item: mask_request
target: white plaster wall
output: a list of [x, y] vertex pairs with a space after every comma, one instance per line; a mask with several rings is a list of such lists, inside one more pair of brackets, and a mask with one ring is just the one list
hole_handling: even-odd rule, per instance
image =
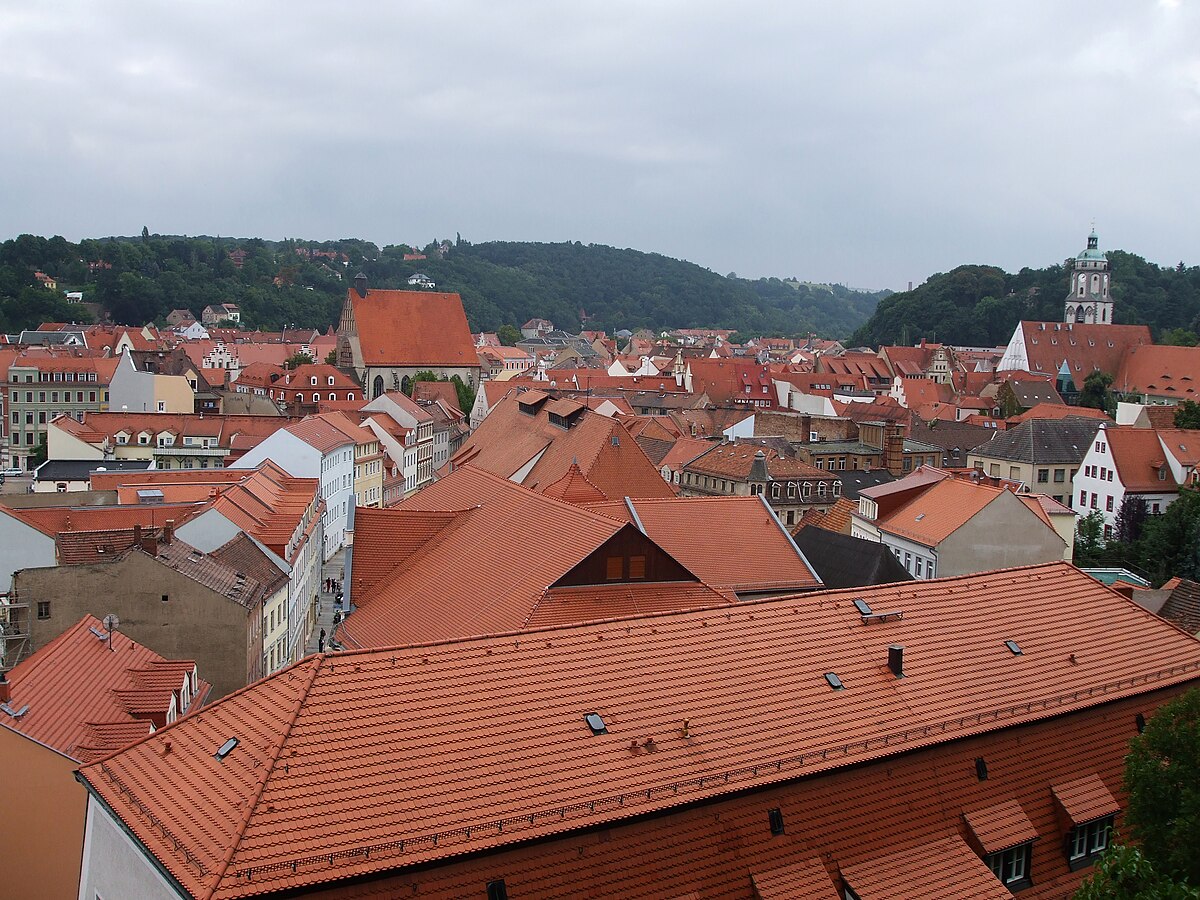
[[79, 892], [79, 900], [120, 900], [124, 898], [131, 900], [171, 900], [183, 897], [147, 858], [141, 849], [122, 829], [93, 797], [89, 796], [88, 802]]

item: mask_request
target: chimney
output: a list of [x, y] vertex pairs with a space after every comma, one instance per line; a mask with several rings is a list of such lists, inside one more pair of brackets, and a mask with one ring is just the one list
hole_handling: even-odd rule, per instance
[[162, 535], [163, 543], [168, 545], [172, 544], [174, 524], [175, 524], [173, 519], [167, 519], [163, 528]]
[[367, 276], [361, 272], [354, 277], [354, 288], [361, 298], [365, 298], [367, 293]]
[[887, 433], [884, 438], [884, 466], [890, 474], [897, 478], [903, 477], [903, 457], [904, 435], [900, 433]]
[[133, 546], [139, 546], [142, 544], [142, 526], [136, 522], [133, 527]]
[[903, 664], [904, 646], [900, 645], [890, 645], [888, 648], [888, 667], [897, 678], [903, 677]]
[[0, 703], [7, 703], [11, 700], [10, 693], [10, 685], [6, 678], [4, 673], [0, 671]]
[[748, 477], [748, 481], [753, 482], [766, 482], [770, 480], [767, 464], [766, 454], [760, 448], [755, 454]]
[[141, 544], [143, 551], [152, 556], [157, 556], [158, 548], [158, 539], [151, 533], [147, 533], [142, 537]]
[[810, 443], [812, 431], [812, 416], [807, 414], [802, 414], [800, 418], [801, 432], [800, 442], [805, 444]]

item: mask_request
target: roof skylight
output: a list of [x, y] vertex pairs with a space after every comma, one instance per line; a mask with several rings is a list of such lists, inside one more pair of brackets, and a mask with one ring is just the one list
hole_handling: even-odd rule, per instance
[[586, 723], [594, 735], [607, 734], [607, 728], [603, 719], [598, 713], [589, 713], [584, 716]]
[[1023, 655], [1023, 651], [1016, 641], [1012, 640], [1006, 640], [1005, 645], [1011, 652], [1014, 655]]
[[234, 737], [227, 740], [217, 751], [214, 755], [216, 759], [223, 761], [239, 743], [239, 739]]
[[853, 602], [860, 614], [866, 616], [872, 615], [872, 610], [868, 603], [862, 599], [855, 599]]
[[824, 674], [824, 678], [832, 689], [837, 690], [843, 690], [844, 686], [838, 675], [836, 673], [828, 672]]

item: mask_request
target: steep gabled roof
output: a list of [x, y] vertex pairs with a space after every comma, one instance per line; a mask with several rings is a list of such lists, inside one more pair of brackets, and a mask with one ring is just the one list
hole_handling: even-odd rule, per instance
[[364, 298], [352, 287], [346, 296], [352, 308], [364, 365], [370, 367], [398, 366], [478, 367], [479, 363], [460, 297], [457, 293], [370, 289]]
[[703, 497], [662, 500], [629, 500], [589, 505], [589, 509], [635, 524], [655, 542], [708, 584], [720, 590], [737, 592], [742, 594], [796, 592], [820, 588], [820, 582], [808, 560], [798, 550], [769, 507], [759, 496], [741, 497]]
[[520, 483], [535, 490], [545, 490], [563, 478], [573, 463], [609, 500], [624, 497], [669, 497], [675, 494], [640, 447], [618, 421], [593, 412], [573, 400], [549, 398], [537, 390], [503, 398], [451, 459], [451, 469], [467, 464], [510, 479], [517, 476]]
[[[99, 619], [87, 615], [7, 673], [10, 684], [9, 708], [16, 711], [29, 707], [19, 718], [0, 711], [0, 724], [80, 761], [98, 758], [152, 732], [151, 716], [165, 720], [172, 691], [180, 688], [184, 673], [195, 669], [194, 661], [170, 661], [117, 631], [110, 636]], [[201, 680], [196, 695], [200, 704], [208, 694], [209, 685]], [[127, 692], [138, 690], [146, 692], [138, 699]]]
[[338, 632], [349, 645], [363, 647], [444, 639], [521, 629], [549, 589], [624, 528], [640, 539], [631, 525], [530, 490], [469, 465], [438, 480], [391, 509], [359, 509], [356, 513], [352, 593], [357, 609]]
[[[1056, 563], [990, 573], [455, 642], [316, 656], [250, 686], [106, 760], [82, 768], [80, 776], [190, 895], [221, 898], [329, 885], [584, 829], [797, 780], [887, 757], [905, 777], [928, 776], [929, 766], [905, 770], [913, 751], [1049, 720], [1195, 680], [1200, 672], [1200, 643], [1067, 564]], [[855, 598], [878, 610], [903, 610], [904, 617], [864, 626]], [[887, 670], [885, 648], [892, 643], [907, 647], [903, 680]], [[929, 819], [904, 844], [936, 846]], [[881, 794], [893, 788], [859, 777], [854, 791]], [[608, 733], [592, 734], [584, 721], [589, 712], [602, 716]], [[814, 779], [812, 791], [847, 789], [846, 781]], [[847, 847], [846, 875], [865, 857]], [[936, 865], [968, 865], [958, 849]], [[830, 690], [826, 672], [839, 674], [844, 690]], [[216, 751], [232, 737], [238, 741], [222, 760]], [[1023, 653], [1011, 654], [1004, 641], [1017, 640]], [[1104, 628], [1079, 628], [1080, 621], [1104, 622]]]
[[974, 483], [965, 479], [945, 478], [876, 523], [880, 530], [899, 535], [928, 547], [936, 547], [943, 541], [1001, 495], [1005, 489]]
[[1165, 397], [1176, 397], [1180, 400], [1200, 400], [1200, 347], [1191, 347], [1160, 345], [1131, 346], [1123, 356], [1120, 367], [1114, 374], [1113, 388], [1126, 393], [1142, 393]]
[[1159, 478], [1159, 470], [1166, 465], [1166, 456], [1156, 430], [1124, 427], [1106, 427], [1104, 434], [1107, 440], [1109, 453], [1125, 489], [1132, 492], [1177, 492], [1178, 486], [1168, 472], [1165, 480]]
[[[1129, 348], [1152, 343], [1149, 327], [1144, 325], [1089, 324], [1023, 321], [1018, 326], [1023, 338], [1028, 371], [1056, 377], [1065, 361], [1068, 365], [1076, 390], [1082, 390], [1086, 377], [1096, 371], [1115, 375], [1120, 371], [1123, 358]], [[1113, 386], [1120, 387], [1120, 383], [1115, 381]]]

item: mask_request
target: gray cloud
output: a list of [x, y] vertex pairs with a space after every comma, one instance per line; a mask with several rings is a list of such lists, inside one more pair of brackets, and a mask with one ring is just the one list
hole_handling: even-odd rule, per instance
[[682, 256], [714, 269], [896, 287], [963, 262], [1045, 266], [1075, 251], [1095, 218], [1103, 240], [1163, 262], [1196, 261], [1200, 99], [1200, 16], [1192, 2], [956, 3], [733, 4], [709, 2], [466, 2], [376, 4], [139, 2], [24, 4], [0, 1], [0, 110], [8, 126], [0, 146], [0, 237], [30, 232], [78, 237], [140, 231], [330, 238], [358, 235], [382, 244], [462, 234], [469, 239], [591, 240]]

